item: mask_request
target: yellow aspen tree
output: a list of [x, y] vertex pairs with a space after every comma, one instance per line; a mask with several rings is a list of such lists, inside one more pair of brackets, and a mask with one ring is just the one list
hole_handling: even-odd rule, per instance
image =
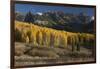
[[43, 32], [39, 31], [37, 33], [36, 39], [37, 37], [37, 42], [41, 47], [42, 43], [42, 33]]
[[42, 31], [42, 36], [43, 34], [42, 38], [43, 37], [42, 41], [43, 39], [43, 44], [45, 47], [46, 43], [46, 33], [43, 29]]
[[26, 36], [26, 43], [29, 43], [29, 38], [30, 37]]
[[50, 32], [49, 31], [45, 31], [45, 37], [44, 35], [45, 39], [45, 44], [48, 46], [50, 46]]
[[15, 30], [15, 41], [20, 42], [22, 41], [22, 35], [21, 31], [17, 28]]
[[26, 42], [26, 30], [23, 29], [22, 32], [22, 42]]
[[54, 46], [54, 34], [52, 33], [50, 33], [50, 46]]
[[66, 34], [60, 34], [60, 43], [62, 47], [66, 47], [67, 45], [67, 39], [65, 35]]
[[32, 32], [31, 38], [32, 42], [34, 45], [35, 46], [37, 46], [37, 41], [36, 34], [37, 36], [37, 31], [33, 31], [35, 32]]
[[75, 37], [73, 35], [71, 39], [72, 41], [72, 51], [75, 51]]
[[59, 46], [59, 33], [56, 32], [54, 35], [54, 46], [57, 47]]
[[62, 37], [62, 43], [63, 47], [67, 47], [67, 37], [63, 32]]

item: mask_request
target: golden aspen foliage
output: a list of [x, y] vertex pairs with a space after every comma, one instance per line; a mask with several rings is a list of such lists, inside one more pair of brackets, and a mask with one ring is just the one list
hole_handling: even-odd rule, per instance
[[22, 39], [22, 35], [21, 31], [16, 28], [15, 31], [15, 39], [16, 41], [20, 41], [21, 43]]
[[33, 30], [35, 31], [32, 31], [30, 38], [31, 38], [30, 40], [36, 47], [37, 45], [37, 41], [36, 34], [37, 36], [37, 31]]
[[61, 34], [60, 36], [60, 40], [61, 46], [66, 47], [67, 45], [67, 36], [65, 34]]
[[60, 45], [60, 40], [59, 33], [57, 33], [54, 38], [54, 46], [57, 47]]
[[26, 42], [26, 36], [27, 38], [26, 31], [27, 30], [22, 29], [22, 33], [21, 31], [22, 35], [22, 42]]
[[16, 41], [29, 43], [33, 43], [34, 47], [35, 45], [42, 46], [50, 46], [59, 47], [57, 46], [67, 47], [68, 45], [72, 45], [74, 46], [78, 44], [82, 44], [81, 45], [87, 42], [90, 43], [90, 42], [95, 40], [95, 36], [94, 34], [82, 33], [77, 33], [69, 32], [61, 30], [58, 30], [50, 28], [38, 26], [39, 25], [30, 24], [23, 22], [15, 21], [15, 33]]
[[50, 32], [48, 30], [46, 33], [46, 38], [45, 36], [46, 40], [46, 45], [49, 46], [50, 44]]
[[30, 37], [26, 36], [26, 43], [29, 43], [29, 38]]
[[38, 31], [36, 36], [37, 40], [37, 43], [40, 45], [44, 44], [42, 42], [42, 32], [40, 31]]

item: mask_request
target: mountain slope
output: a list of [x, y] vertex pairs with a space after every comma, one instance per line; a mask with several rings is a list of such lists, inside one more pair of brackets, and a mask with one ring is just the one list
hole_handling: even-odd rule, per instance
[[[45, 27], [54, 28], [55, 29], [68, 31], [75, 32], [81, 32], [90, 33], [94, 31], [92, 30], [91, 32], [87, 31], [88, 30], [90, 30], [90, 27], [88, 27], [91, 19], [91, 17], [83, 14], [84, 13], [76, 14], [65, 13], [61, 11], [51, 11], [49, 12], [42, 13], [42, 15], [38, 14], [34, 14], [30, 12], [29, 12], [25, 15], [21, 15], [20, 13], [18, 17], [18, 15], [16, 15], [16, 20], [18, 21], [22, 21], [32, 23], [36, 25], [42, 26]], [[92, 25], [91, 28], [94, 28]], [[86, 29], [87, 29], [87, 30], [83, 30]], [[87, 27], [89, 28], [86, 28]]]

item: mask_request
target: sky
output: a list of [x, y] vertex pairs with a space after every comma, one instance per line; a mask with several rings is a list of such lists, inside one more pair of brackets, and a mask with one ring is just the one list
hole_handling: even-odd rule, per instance
[[63, 6], [52, 6], [48, 5], [50, 6], [46, 5], [41, 5], [27, 4], [15, 4], [15, 12], [27, 13], [27, 12], [31, 11], [31, 12], [36, 14], [36, 13], [40, 12], [44, 13], [42, 12], [53, 11], [62, 11], [66, 13], [69, 13], [78, 14], [82, 12], [84, 12], [89, 16], [94, 16], [94, 12], [95, 12], [94, 8], [78, 7], [73, 7], [65, 6], [67, 7]]

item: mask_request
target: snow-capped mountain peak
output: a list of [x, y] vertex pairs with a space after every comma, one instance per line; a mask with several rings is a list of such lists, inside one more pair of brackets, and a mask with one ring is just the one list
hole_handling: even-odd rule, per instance
[[38, 15], [42, 15], [44, 13], [38, 12], [37, 13]]
[[92, 16], [91, 19], [91, 21], [94, 20], [94, 16]]

